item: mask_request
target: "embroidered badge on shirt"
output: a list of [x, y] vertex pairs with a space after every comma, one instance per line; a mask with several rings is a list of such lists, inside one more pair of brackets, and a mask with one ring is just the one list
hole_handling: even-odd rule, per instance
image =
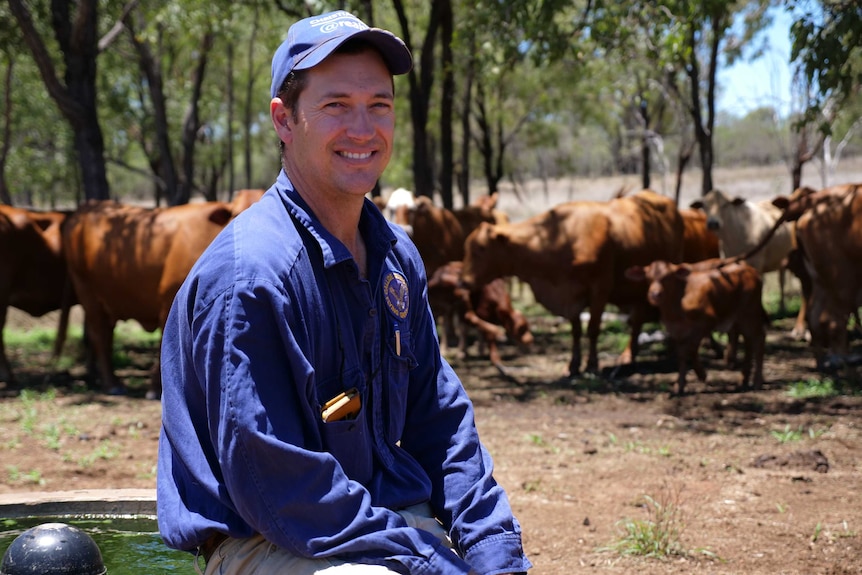
[[384, 278], [383, 286], [387, 307], [392, 314], [399, 319], [405, 319], [407, 315], [409, 306], [409, 292], [406, 278], [401, 274], [397, 272], [388, 272]]

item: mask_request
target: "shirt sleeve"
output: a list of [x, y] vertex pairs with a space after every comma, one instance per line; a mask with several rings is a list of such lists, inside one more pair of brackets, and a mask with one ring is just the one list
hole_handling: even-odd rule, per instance
[[454, 545], [476, 573], [487, 574], [525, 571], [532, 566], [523, 552], [520, 526], [513, 515], [506, 494], [493, 477], [492, 459], [481, 443], [475, 425], [473, 407], [461, 382], [444, 358], [440, 355], [434, 319], [427, 301], [427, 285], [421, 277], [419, 285], [425, 285], [418, 310], [411, 310], [413, 321], [411, 326], [418, 365], [411, 373], [407, 421], [401, 444], [423, 467], [432, 480], [432, 507], [449, 532]]
[[208, 434], [225, 491], [222, 495], [249, 526], [275, 544], [303, 557], [341, 556], [383, 565], [402, 573], [467, 574], [470, 566], [426, 531], [408, 527], [402, 517], [389, 509], [372, 506], [369, 493], [362, 485], [348, 478], [333, 455], [312, 449], [318, 437], [316, 403], [309, 395], [312, 367], [302, 352], [308, 328], [273, 319], [290, 316], [290, 303], [275, 286], [259, 281], [247, 286], [236, 286], [190, 317], [192, 363], [206, 399]]

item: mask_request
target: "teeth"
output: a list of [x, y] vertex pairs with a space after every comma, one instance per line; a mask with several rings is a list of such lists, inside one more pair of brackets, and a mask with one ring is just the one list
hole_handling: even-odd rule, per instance
[[370, 157], [372, 153], [356, 153], [342, 152], [343, 156], [350, 159], [366, 159]]

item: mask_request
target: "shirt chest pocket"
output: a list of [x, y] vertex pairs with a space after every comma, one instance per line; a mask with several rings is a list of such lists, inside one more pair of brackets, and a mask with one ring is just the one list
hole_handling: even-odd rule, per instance
[[401, 437], [407, 416], [410, 377], [410, 373], [417, 365], [412, 343], [412, 338], [408, 329], [393, 329], [384, 348], [384, 391], [387, 419], [387, 432], [389, 440], [396, 443]]

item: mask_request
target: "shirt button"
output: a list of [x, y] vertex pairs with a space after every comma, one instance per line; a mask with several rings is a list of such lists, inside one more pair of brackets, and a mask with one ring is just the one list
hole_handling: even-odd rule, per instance
[[377, 314], [377, 309], [375, 308], [371, 308], [368, 313], [370, 317], [375, 317]]

